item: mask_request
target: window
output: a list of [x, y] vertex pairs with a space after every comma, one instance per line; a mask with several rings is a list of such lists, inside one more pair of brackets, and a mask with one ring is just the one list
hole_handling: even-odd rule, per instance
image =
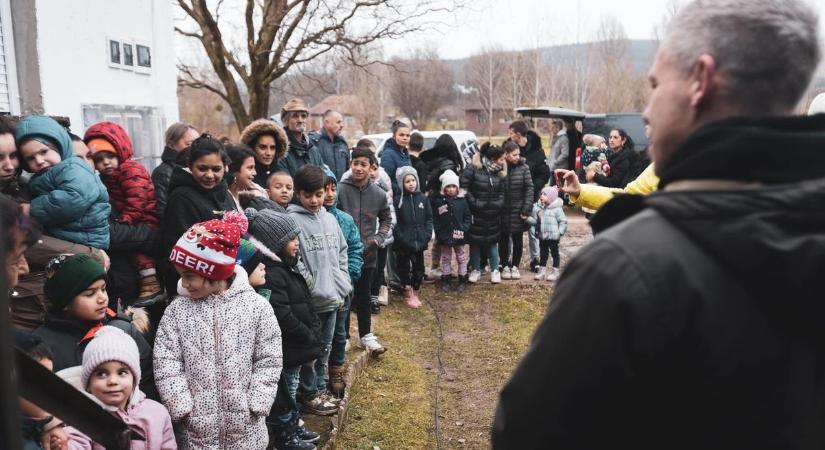
[[121, 64], [121, 45], [119, 41], [113, 40], [109, 40], [109, 64], [117, 66]]
[[123, 61], [123, 65], [129, 68], [134, 66], [133, 44], [123, 43], [122, 46]]
[[137, 59], [137, 65], [140, 67], [151, 68], [151, 58], [150, 47], [138, 44], [136, 45]]

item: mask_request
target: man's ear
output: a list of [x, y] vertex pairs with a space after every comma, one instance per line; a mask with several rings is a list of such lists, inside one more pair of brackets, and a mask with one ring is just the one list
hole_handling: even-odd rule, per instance
[[706, 103], [717, 93], [718, 87], [717, 71], [714, 58], [710, 55], [704, 54], [699, 56], [694, 66], [691, 76], [690, 90], [691, 106], [697, 108]]

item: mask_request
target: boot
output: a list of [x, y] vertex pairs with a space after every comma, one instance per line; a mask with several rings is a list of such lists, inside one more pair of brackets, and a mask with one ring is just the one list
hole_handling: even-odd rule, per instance
[[329, 371], [329, 388], [332, 393], [341, 398], [344, 394], [346, 386], [345, 378], [346, 370], [344, 366], [335, 366], [331, 365], [328, 367]]
[[449, 275], [442, 275], [441, 278], [441, 291], [445, 293], [447, 293], [451, 292], [451, 276]]
[[465, 290], [467, 286], [468, 280], [468, 275], [464, 274], [466, 275], [459, 275], [458, 280], [458, 284], [455, 290], [459, 293], [463, 293]]
[[149, 275], [145, 277], [142, 277], [139, 281], [139, 292], [138, 301], [145, 301], [158, 296], [164, 292], [156, 275]]
[[418, 308], [422, 306], [422, 304], [418, 296], [419, 290], [420, 289], [412, 289], [411, 302], [410, 306], [413, 308]]
[[317, 448], [314, 444], [301, 440], [298, 434], [298, 430], [294, 423], [298, 421], [293, 421], [288, 424], [285, 424], [281, 426], [273, 426], [272, 429], [271, 443], [277, 450], [314, 450]]
[[403, 295], [405, 304], [408, 306], [413, 307], [412, 304], [412, 287], [408, 285], [404, 286]]

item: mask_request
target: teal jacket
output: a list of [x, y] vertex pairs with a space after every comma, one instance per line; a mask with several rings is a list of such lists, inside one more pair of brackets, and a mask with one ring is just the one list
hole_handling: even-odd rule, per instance
[[27, 187], [32, 197], [30, 216], [43, 226], [45, 234], [67, 241], [101, 249], [109, 249], [110, 236], [108, 219], [111, 211], [107, 190], [100, 179], [84, 161], [75, 157], [70, 137], [64, 128], [51, 118], [44, 116], [27, 116], [19, 122], [16, 133], [17, 143], [34, 138], [55, 144], [61, 157], [60, 163], [32, 177]]
[[[340, 227], [348, 246], [347, 250], [348, 256], [348, 270], [352, 285], [355, 286], [356, 282], [360, 279], [362, 267], [364, 262], [363, 257], [364, 246], [360, 238], [360, 233], [352, 216], [338, 208], [337, 196], [336, 202], [326, 210], [335, 217]], [[329, 168], [325, 168], [325, 171], [328, 176], [334, 179], [335, 177]]]

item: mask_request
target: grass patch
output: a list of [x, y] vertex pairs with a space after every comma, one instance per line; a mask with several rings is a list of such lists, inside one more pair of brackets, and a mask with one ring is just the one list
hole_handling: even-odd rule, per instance
[[373, 327], [388, 351], [377, 360], [373, 360], [352, 388], [347, 423], [337, 441], [337, 449], [372, 449], [377, 446], [383, 449], [426, 449], [432, 446], [433, 420], [433, 390], [435, 370], [428, 370], [426, 361], [435, 356], [435, 334], [429, 311], [424, 308], [414, 312], [396, 302], [392, 306], [382, 308], [382, 312], [373, 323]]

